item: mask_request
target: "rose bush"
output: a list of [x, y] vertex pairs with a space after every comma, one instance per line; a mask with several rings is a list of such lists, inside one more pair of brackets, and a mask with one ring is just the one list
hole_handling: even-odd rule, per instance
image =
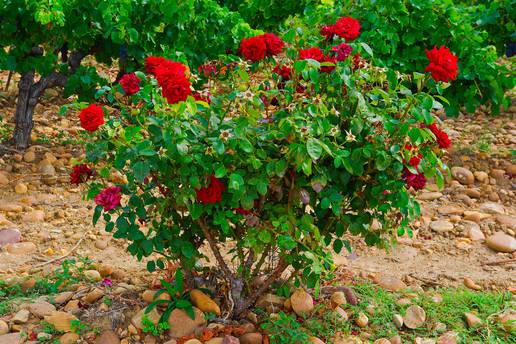
[[[149, 257], [148, 270], [163, 269], [167, 260], [179, 261], [189, 287], [195, 287], [194, 276], [208, 269], [199, 265], [204, 245], [210, 246], [221, 283], [227, 283], [230, 291], [226, 306], [232, 316], [240, 315], [285, 272], [296, 282], [317, 288], [332, 271], [332, 251], [338, 253], [348, 245], [344, 235], [362, 236], [367, 244], [385, 247], [397, 236], [410, 231], [409, 221], [419, 216], [419, 207], [411, 195], [413, 189], [420, 190], [431, 177], [441, 186], [446, 168], [439, 157], [449, 143], [432, 112], [442, 108], [443, 97], [431, 95], [441, 89], [423, 70], [407, 75], [376, 67], [364, 57], [372, 54], [368, 45], [362, 43], [329, 41], [318, 35], [297, 44], [298, 37], [287, 35], [281, 42], [275, 37], [275, 56], [271, 58], [263, 36], [243, 39], [240, 52], [245, 60], [230, 56], [205, 63], [196, 75], [184, 64], [154, 57], [147, 59], [146, 73], [134, 72], [140, 83], [139, 91], [127, 98], [118, 96], [120, 87], [102, 88], [97, 93], [98, 102], [106, 104], [105, 121], [93, 131], [86, 131], [86, 162], [96, 173], [89, 181], [88, 197], [96, 202], [94, 222], [102, 218], [108, 231], [129, 241], [128, 251], [139, 258]], [[229, 240], [235, 244], [229, 251], [223, 247]], [[169, 88], [175, 89], [173, 98], [169, 96]], [[260, 280], [253, 289], [250, 282]]]

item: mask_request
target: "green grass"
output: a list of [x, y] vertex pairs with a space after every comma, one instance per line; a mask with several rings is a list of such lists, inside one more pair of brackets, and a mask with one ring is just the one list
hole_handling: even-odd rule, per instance
[[[465, 289], [440, 289], [425, 293], [395, 293], [384, 290], [375, 285], [368, 283], [352, 286], [360, 301], [356, 306], [347, 305], [343, 307], [351, 317], [348, 321], [340, 320], [338, 314], [325, 308], [323, 304], [318, 305], [309, 317], [297, 319], [291, 315], [282, 315], [276, 320], [266, 320], [263, 327], [269, 335], [272, 344], [309, 343], [308, 338], [313, 335], [330, 344], [336, 332], [340, 332], [346, 335], [358, 335], [365, 330], [372, 335], [371, 341], [381, 338], [390, 338], [396, 334], [400, 335], [404, 343], [413, 343], [416, 337], [437, 339], [438, 336], [447, 331], [455, 331], [459, 336], [459, 343], [472, 343], [476, 341], [482, 343], [516, 343], [516, 331], [505, 331], [498, 320], [497, 315], [511, 308], [512, 295], [510, 293], [476, 292]], [[426, 322], [419, 328], [412, 330], [405, 327], [401, 330], [397, 329], [393, 322], [394, 314], [405, 315], [405, 311], [411, 305], [399, 305], [395, 302], [401, 298], [409, 298], [412, 305], [420, 305], [426, 311]], [[464, 319], [464, 312], [474, 312], [483, 322], [482, 326], [472, 329], [468, 328]], [[365, 313], [369, 319], [369, 324], [365, 329], [361, 329], [353, 323], [359, 312]], [[435, 328], [435, 323], [442, 323], [446, 325], [446, 330], [438, 332]], [[437, 303], [432, 300], [432, 295], [440, 294], [443, 302]], [[374, 307], [374, 312], [367, 312], [367, 307]], [[298, 338], [296, 342], [293, 338]]]

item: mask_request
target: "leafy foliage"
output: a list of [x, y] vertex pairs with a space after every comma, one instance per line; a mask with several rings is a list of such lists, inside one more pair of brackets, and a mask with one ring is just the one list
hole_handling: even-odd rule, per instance
[[463, 4], [458, 4], [451, 0], [412, 0], [394, 3], [388, 0], [369, 0], [354, 2], [337, 0], [331, 5], [321, 6], [307, 17], [303, 17], [301, 25], [311, 33], [320, 29], [322, 23], [330, 23], [340, 16], [349, 15], [360, 18], [363, 33], [358, 39], [369, 44], [375, 52], [375, 58], [378, 63], [403, 72], [423, 71], [427, 63], [425, 52], [433, 47], [444, 45], [451, 49], [459, 58], [459, 78], [442, 93], [451, 103], [445, 107], [449, 115], [457, 115], [461, 106], [465, 106], [467, 112], [473, 112], [480, 104], [491, 104], [493, 113], [498, 113], [501, 106], [508, 107], [510, 100], [503, 92], [514, 87], [514, 78], [507, 77], [510, 73], [506, 66], [497, 63], [498, 56], [504, 53], [503, 45], [508, 42], [515, 29], [514, 20], [509, 14], [514, 7], [514, 0], [491, 2], [474, 6]]

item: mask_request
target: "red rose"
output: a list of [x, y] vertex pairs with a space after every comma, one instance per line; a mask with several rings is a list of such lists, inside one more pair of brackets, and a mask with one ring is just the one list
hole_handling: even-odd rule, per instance
[[332, 26], [332, 32], [347, 41], [351, 41], [357, 38], [360, 34], [360, 28], [361, 26], [359, 21], [351, 17], [343, 17], [338, 19], [336, 23]]
[[267, 47], [263, 35], [259, 35], [261, 36], [256, 36], [245, 39], [242, 39], [239, 51], [243, 55], [245, 59], [255, 62], [265, 58], [267, 51]]
[[317, 61], [321, 61], [324, 59], [324, 55], [320, 48], [318, 47], [311, 47], [313, 48], [304, 49], [300, 49], [299, 54], [299, 59], [302, 60], [309, 59], [313, 59]]
[[[404, 148], [405, 148], [405, 150], [409, 151], [412, 156], [410, 158], [408, 164], [413, 167], [417, 170], [420, 162], [423, 157], [421, 154], [418, 154], [415, 147], [409, 144], [406, 144]], [[404, 162], [405, 164], [405, 159]]]
[[450, 147], [451, 145], [451, 140], [450, 140], [448, 135], [443, 131], [437, 128], [437, 125], [434, 123], [424, 127], [429, 129], [434, 134], [436, 138], [436, 142], [437, 142], [440, 148], [446, 149]]
[[413, 188], [416, 190], [420, 190], [424, 188], [426, 184], [426, 177], [421, 173], [415, 174], [411, 173], [406, 167], [403, 171], [402, 176], [408, 186]]
[[432, 50], [426, 52], [428, 58], [430, 62], [428, 66], [426, 67], [425, 72], [430, 72], [433, 79], [437, 82], [441, 81], [446, 82], [456, 79], [458, 72], [458, 67], [457, 63], [458, 59], [447, 47], [441, 46], [438, 50], [435, 45]]
[[222, 193], [225, 189], [225, 187], [214, 175], [210, 175], [210, 184], [206, 187], [196, 190], [197, 198], [198, 201], [203, 204], [211, 204], [219, 202], [222, 200]]
[[190, 83], [185, 75], [187, 67], [181, 63], [167, 60], [158, 66], [155, 71], [155, 76], [162, 89], [164, 96], [169, 104], [174, 104], [180, 101], [185, 101], [191, 92]]
[[144, 65], [145, 69], [148, 74], [154, 74], [156, 69], [159, 65], [167, 60], [163, 57], [150, 56], [145, 59], [145, 63]]
[[[240, 206], [240, 207], [235, 209], [236, 214], [237, 213], [245, 216], [251, 214], [252, 212], [251, 210], [247, 210]], [[253, 203], [253, 208], [256, 208], [258, 205], [258, 203], [255, 199]]]
[[94, 172], [85, 164], [81, 164], [73, 167], [73, 172], [70, 173], [71, 183], [74, 184], [80, 184], [87, 181], [88, 180], [93, 176]]
[[341, 44], [332, 47], [332, 51], [337, 55], [336, 57], [337, 61], [344, 61], [348, 58], [347, 57], [351, 55], [353, 48], [346, 43], [347, 42], [342, 42]]
[[90, 104], [89, 106], [81, 110], [80, 115], [79, 115], [82, 128], [90, 132], [93, 132], [98, 129], [98, 127], [104, 123], [104, 112], [102, 107], [95, 104]]
[[289, 67], [285, 65], [280, 66], [279, 64], [278, 64], [274, 67], [273, 72], [279, 75], [282, 79], [284, 81], [290, 80], [292, 73], [292, 69]]
[[265, 33], [263, 36], [266, 46], [266, 56], [273, 56], [279, 54], [282, 50], [285, 44], [284, 43], [279, 37], [272, 33]]
[[327, 41], [331, 40], [335, 34], [333, 29], [333, 25], [325, 25], [321, 27], [320, 34], [324, 36]]
[[104, 211], [108, 211], [113, 209], [120, 205], [121, 197], [121, 187], [110, 187], [103, 190], [97, 195], [94, 197], [94, 201], [99, 205], [103, 206]]
[[138, 92], [140, 88], [140, 79], [134, 74], [136, 73], [128, 73], [130, 74], [125, 74], [120, 80], [120, 84], [122, 88], [127, 96], [130, 96]]

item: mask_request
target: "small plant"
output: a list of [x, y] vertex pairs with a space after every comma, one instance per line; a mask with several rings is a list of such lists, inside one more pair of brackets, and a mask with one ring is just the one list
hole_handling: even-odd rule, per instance
[[310, 343], [310, 336], [303, 329], [300, 323], [292, 315], [288, 315], [281, 311], [276, 318], [271, 319], [269, 318], [262, 326], [262, 327], [268, 335], [272, 344], [303, 344]]
[[110, 297], [104, 296], [102, 300], [102, 303], [106, 305], [107, 306], [111, 306], [113, 302], [112, 299], [108, 298]]
[[87, 328], [85, 324], [84, 324], [79, 320], [71, 320], [70, 323], [72, 332], [80, 335], [81, 334], [85, 332], [86, 328]]
[[62, 331], [58, 331], [53, 325], [45, 321], [41, 321], [40, 324], [41, 325], [43, 329], [42, 331], [45, 333], [53, 335], [58, 335], [63, 333]]
[[170, 326], [168, 322], [163, 322], [161, 321], [156, 324], [155, 324], [144, 314], [142, 318], [143, 331], [144, 333], [148, 333], [154, 336], [158, 336], [162, 334], [169, 329], [170, 329]]

